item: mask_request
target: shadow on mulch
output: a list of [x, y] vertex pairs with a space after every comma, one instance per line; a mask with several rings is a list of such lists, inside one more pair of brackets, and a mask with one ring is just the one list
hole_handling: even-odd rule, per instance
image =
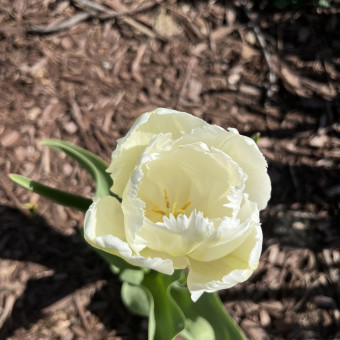
[[[315, 134], [318, 128], [331, 128], [333, 124], [340, 121], [340, 112], [338, 109], [340, 102], [337, 98], [330, 101], [320, 98], [302, 98], [288, 93], [283, 89], [278, 95], [280, 98], [277, 103], [271, 103], [273, 107], [278, 108], [282, 113], [300, 110], [303, 114], [303, 118], [299, 121], [295, 121], [293, 128], [284, 127], [273, 129], [266, 128], [262, 129], [257, 128], [246, 132], [245, 135], [250, 135], [257, 133], [259, 133], [261, 137], [270, 137], [279, 140], [293, 137], [300, 133], [310, 131], [311, 135]], [[241, 104], [249, 113], [250, 111], [252, 115], [265, 118], [268, 114], [262, 111], [262, 107], [258, 108], [245, 104]], [[306, 118], [316, 118], [316, 121], [307, 123]]]
[[[18, 210], [0, 204], [0, 219], [2, 225], [0, 229], [0, 258], [19, 261], [23, 261], [29, 266], [33, 263], [39, 264], [49, 268], [53, 274], [47, 277], [31, 278], [27, 281], [25, 290], [16, 301], [10, 316], [0, 331], [0, 339], [5, 339], [14, 333], [19, 328], [27, 328], [43, 317], [46, 309], [71, 294], [85, 286], [101, 280], [107, 280], [107, 284], [102, 286], [94, 295], [87, 309], [99, 317], [100, 321], [109, 329], [116, 329], [117, 333], [132, 340], [139, 331], [142, 319], [131, 316], [122, 304], [120, 298], [120, 282], [110, 271], [108, 267], [84, 242], [79, 234], [68, 236], [62, 234], [54, 229], [40, 216], [29, 218]], [[18, 277], [12, 281], [20, 280], [20, 275], [16, 273]]]
[[[25, 290], [15, 303], [12, 312], [0, 332], [0, 339], [5, 339], [14, 333], [17, 329], [30, 327], [46, 314], [45, 309], [77, 291], [88, 284], [93, 284], [101, 280], [106, 280], [105, 284], [95, 292], [87, 309], [96, 316], [109, 329], [115, 329], [120, 336], [128, 339], [141, 338], [146, 331], [145, 320], [133, 316], [127, 312], [120, 299], [120, 282], [110, 271], [106, 265], [84, 242], [79, 234], [65, 235], [52, 228], [41, 216], [29, 218], [18, 210], [0, 204], [0, 219], [2, 223], [0, 230], [0, 258], [25, 262], [28, 267], [33, 262], [51, 269], [53, 275], [37, 278], [30, 278], [27, 282]], [[295, 248], [306, 247], [319, 251], [322, 247], [339, 245], [340, 235], [336, 218], [337, 204], [336, 197], [329, 198], [326, 191], [336, 183], [339, 170], [322, 167], [293, 166], [271, 161], [269, 165], [269, 172], [273, 185], [272, 197], [266, 213], [262, 219], [265, 238], [274, 238], [279, 244]], [[257, 303], [268, 300], [301, 296], [305, 293], [305, 287], [293, 288], [287, 286], [276, 289], [257, 289], [256, 294], [243, 291], [239, 296], [233, 295], [233, 300], [251, 300]], [[314, 216], [311, 220], [308, 214], [296, 215], [296, 211], [304, 211], [307, 204], [314, 205], [309, 214]], [[335, 214], [326, 218], [318, 214], [325, 203], [324, 209]], [[305, 224], [305, 229], [295, 229], [291, 226], [297, 221]], [[323, 334], [332, 334], [335, 330], [333, 324], [327, 329], [323, 329]], [[252, 281], [260, 281], [262, 273], [259, 272], [252, 277]], [[222, 299], [228, 300], [228, 292], [222, 292]], [[314, 287], [315, 291], [323, 289], [322, 285]], [[18, 277], [10, 282], [21, 280], [17, 272]], [[292, 323], [285, 328], [295, 327]], [[319, 229], [327, 223], [327, 228]], [[278, 185], [284, 180], [285, 185]], [[336, 291], [331, 293], [336, 297]], [[265, 241], [264, 250], [267, 246]]]

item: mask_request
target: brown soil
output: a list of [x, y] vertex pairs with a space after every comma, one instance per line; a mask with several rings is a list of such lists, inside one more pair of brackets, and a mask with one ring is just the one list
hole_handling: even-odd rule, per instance
[[[77, 232], [82, 223], [83, 214], [54, 204], [11, 183], [7, 173], [17, 173], [56, 187], [90, 197], [94, 191], [90, 177], [70, 159], [39, 145], [44, 138], [60, 138], [85, 147], [108, 161], [117, 139], [125, 134], [135, 119], [142, 113], [156, 107], [170, 107], [186, 111], [224, 128], [234, 127], [244, 134], [262, 133], [259, 146], [268, 160], [273, 189], [272, 198], [262, 217], [265, 240], [260, 266], [248, 282], [220, 293], [225, 305], [250, 339], [340, 339], [340, 233], [339, 229], [340, 109], [340, 30], [339, 9], [317, 10], [312, 8], [280, 12], [260, 7], [246, 8], [240, 2], [226, 4], [222, 1], [146, 1], [139, 7], [141, 1], [27, 0], [1, 0], [0, 5], [0, 266], [0, 339], [145, 339], [147, 321], [130, 315], [120, 301], [120, 284], [100, 259], [83, 244]], [[35, 217], [22, 207], [25, 203], [38, 204], [38, 213]], [[101, 9], [95, 9], [94, 4], [102, 4]]]

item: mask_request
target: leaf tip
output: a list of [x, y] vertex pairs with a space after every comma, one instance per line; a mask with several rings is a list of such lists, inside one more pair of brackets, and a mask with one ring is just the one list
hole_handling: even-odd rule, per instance
[[47, 143], [51, 140], [47, 139], [43, 139], [45, 140], [41, 140], [39, 143], [39, 144], [45, 146], [49, 144]]
[[259, 133], [261, 132], [258, 132], [254, 134], [250, 137], [255, 141], [256, 145], [257, 144], [259, 139], [260, 139], [261, 134]]
[[20, 175], [12, 173], [11, 174], [10, 172], [9, 177], [13, 182], [16, 182], [17, 179], [20, 178]]

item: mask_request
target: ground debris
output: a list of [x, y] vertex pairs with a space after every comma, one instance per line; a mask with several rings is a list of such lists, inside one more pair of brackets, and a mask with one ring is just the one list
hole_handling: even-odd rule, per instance
[[[248, 281], [220, 294], [225, 305], [250, 339], [329, 339], [339, 337], [340, 265], [339, 199], [340, 141], [339, 114], [340, 72], [338, 35], [340, 22], [331, 9], [318, 14], [304, 8], [296, 12], [278, 11], [271, 15], [251, 1], [247, 3], [247, 15], [239, 2], [226, 5], [220, 1], [201, 2], [108, 0], [38, 1], [3, 0], [0, 5], [0, 221], [0, 338], [19, 339], [142, 339], [146, 334], [144, 321], [129, 314], [121, 303], [119, 282], [101, 261], [85, 247], [76, 232], [83, 222], [82, 213], [58, 206], [11, 183], [7, 174], [18, 173], [51, 186], [90, 198], [94, 195], [94, 185], [87, 173], [65, 155], [41, 146], [38, 142], [47, 138], [63, 139], [89, 149], [108, 162], [119, 138], [124, 136], [139, 115], [156, 107], [174, 107], [226, 128], [234, 127], [247, 136], [260, 133], [258, 145], [267, 159], [273, 188], [271, 201], [261, 218], [264, 235], [264, 248], [259, 267]], [[27, 206], [36, 206], [38, 214], [34, 217]]]

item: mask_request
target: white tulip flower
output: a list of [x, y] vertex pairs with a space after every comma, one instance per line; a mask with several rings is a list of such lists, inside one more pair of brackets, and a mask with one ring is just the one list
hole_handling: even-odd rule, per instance
[[126, 136], [118, 140], [118, 145], [112, 156], [112, 161], [108, 169], [114, 182], [111, 191], [122, 198], [122, 202], [111, 196], [96, 198], [86, 213], [84, 228], [85, 238], [92, 246], [121, 257], [131, 264], [148, 268], [170, 275], [177, 269], [188, 269], [187, 285], [194, 302], [205, 292], [211, 292], [231, 287], [240, 282], [246, 281], [258, 265], [262, 247], [262, 232], [259, 219], [259, 211], [265, 208], [270, 197], [271, 189], [270, 179], [267, 173], [267, 164], [256, 144], [251, 138], [240, 135], [236, 129], [225, 130], [184, 112], [160, 108], [139, 117]]

